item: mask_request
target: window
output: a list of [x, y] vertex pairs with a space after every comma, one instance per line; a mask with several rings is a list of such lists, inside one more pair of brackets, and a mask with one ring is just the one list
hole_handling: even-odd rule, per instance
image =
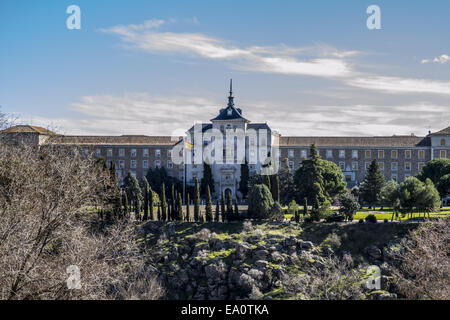
[[395, 180], [394, 181], [398, 182], [398, 175], [396, 174], [392, 174], [391, 176], [391, 180]]
[[155, 152], [155, 157], [160, 157], [161, 155], [161, 150], [160, 149], [156, 149]]
[[135, 149], [131, 149], [131, 157], [136, 157], [137, 155], [137, 150]]
[[148, 169], [149, 167], [149, 165], [148, 160], [143, 160], [143, 167], [144, 169]]
[[393, 171], [397, 171], [398, 169], [398, 162], [392, 162], [391, 165], [391, 170]]
[[345, 170], [345, 162], [341, 162], [343, 161], [339, 162], [339, 166], [341, 170]]
[[422, 171], [424, 166], [425, 166], [425, 163], [423, 162], [419, 162], [418, 165], [418, 170], [421, 171]]
[[155, 160], [154, 164], [155, 168], [160, 168], [161, 166], [161, 161], [159, 160]]
[[358, 151], [357, 150], [353, 150], [352, 153], [352, 158], [354, 159], [358, 159]]
[[124, 169], [125, 167], [125, 161], [123, 160], [119, 160], [119, 167], [120, 169]]
[[405, 162], [405, 171], [410, 171], [411, 169], [411, 162]]
[[119, 157], [124, 157], [125, 155], [125, 149], [121, 148], [119, 150]]
[[172, 167], [173, 169], [173, 162], [171, 160], [167, 160], [167, 168], [171, 169]]
[[440, 153], [440, 158], [446, 158], [446, 150], [441, 150]]
[[137, 165], [136, 160], [131, 160], [130, 167], [131, 168], [136, 168]]
[[397, 150], [392, 150], [391, 153], [391, 158], [393, 159], [397, 159], [398, 158], [398, 154]]
[[108, 148], [107, 151], [107, 157], [113, 157], [113, 149], [112, 148]]
[[172, 157], [172, 150], [170, 149], [168, 150], [167, 151], [167, 157], [170, 158]]
[[302, 160], [303, 158], [307, 158], [307, 150], [301, 150], [301, 156]]
[[411, 159], [411, 150], [405, 150], [405, 158], [407, 159]]
[[440, 144], [441, 146], [445, 146], [446, 144], [446, 140], [443, 138], [442, 137]]
[[425, 151], [423, 150], [419, 150], [418, 155], [419, 153], [419, 159], [424, 159], [425, 157]]
[[371, 158], [371, 151], [370, 150], [366, 150], [365, 153], [365, 158]]
[[332, 150], [326, 150], [326, 157], [328, 158], [332, 158], [333, 157], [333, 153]]
[[[226, 129], [232, 129], [232, 125], [230, 124], [226, 124]], [[228, 111], [231, 112], [231, 109]]]
[[232, 110], [233, 109], [229, 108], [227, 110], [227, 115], [230, 116], [232, 115]]
[[149, 149], [145, 148], [147, 149], [143, 149], [143, 157], [149, 157]]
[[111, 160], [107, 160], [107, 165], [110, 169], [112, 165], [112, 161]]
[[353, 171], [357, 171], [358, 169], [358, 162], [352, 162], [352, 169]]
[[99, 149], [97, 148], [95, 152], [95, 153], [97, 157], [101, 156], [101, 149]]
[[345, 150], [339, 150], [339, 158], [345, 158]]
[[384, 170], [384, 162], [378, 162], [378, 163], [380, 170]]
[[289, 149], [288, 152], [288, 156], [289, 158], [293, 158], [294, 156], [294, 149]]
[[383, 159], [384, 157], [384, 150], [378, 150], [378, 157], [379, 159]]

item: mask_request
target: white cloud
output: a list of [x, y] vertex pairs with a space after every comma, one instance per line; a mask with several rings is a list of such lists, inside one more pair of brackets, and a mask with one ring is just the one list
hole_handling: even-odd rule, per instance
[[425, 93], [449, 95], [450, 93], [450, 82], [430, 80], [426, 79], [416, 79], [396, 77], [380, 76], [363, 76], [354, 78], [346, 80], [347, 84], [361, 88], [387, 92], [390, 93]]
[[433, 58], [434, 59], [424, 59], [420, 62], [423, 64], [428, 63], [437, 63], [444, 64], [448, 62], [450, 62], [450, 56], [445, 54], [442, 54], [441, 56]]

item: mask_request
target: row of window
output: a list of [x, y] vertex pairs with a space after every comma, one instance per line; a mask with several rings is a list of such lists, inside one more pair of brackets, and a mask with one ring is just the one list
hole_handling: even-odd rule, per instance
[[[106, 151], [106, 156], [109, 157], [113, 157], [114, 153], [114, 149], [109, 147]], [[119, 148], [118, 151], [118, 156], [121, 157], [125, 157], [126, 149], [124, 148]], [[142, 157], [147, 158], [145, 157], [149, 157], [150, 153], [150, 149], [142, 149]], [[137, 149], [130, 149], [130, 156], [133, 157], [137, 157], [138, 151]], [[154, 151], [155, 157], [161, 157], [161, 149], [155, 149]], [[95, 150], [95, 156], [101, 156], [102, 154], [102, 149], [98, 148], [96, 149]], [[172, 150], [167, 150], [167, 157], [171, 158], [172, 154]], [[87, 148], [83, 151], [85, 155], [87, 155], [91, 152]]]
[[[385, 158], [385, 150], [377, 150], [376, 154], [379, 159]], [[398, 159], [399, 154], [398, 150], [391, 150], [391, 159]], [[404, 157], [407, 159], [411, 159], [412, 155], [412, 150], [404, 150]], [[425, 150], [418, 150], [418, 159], [425, 159]], [[295, 153], [295, 149], [288, 149], [288, 158], [294, 158]], [[307, 151], [307, 149], [300, 150], [300, 158], [307, 158]], [[372, 150], [365, 150], [364, 155], [367, 159], [372, 157]], [[326, 150], [326, 158], [333, 158], [333, 150]], [[346, 158], [346, 150], [339, 150], [339, 158]], [[358, 159], [359, 155], [358, 150], [352, 150], [352, 158]], [[445, 154], [445, 150], [442, 150], [443, 151]]]
[[[407, 171], [411, 171], [412, 166], [411, 162], [405, 162], [404, 165], [404, 170]], [[351, 170], [353, 171], [357, 171], [359, 166], [358, 162], [352, 162], [351, 166]], [[397, 171], [398, 169], [398, 162], [391, 162], [391, 171]], [[338, 163], [338, 164], [341, 170], [345, 171], [346, 167], [345, 162], [342, 161]], [[422, 162], [418, 163], [418, 170], [421, 171], [425, 165], [425, 162]], [[381, 170], [384, 170], [384, 162], [378, 162], [378, 164]], [[289, 165], [291, 169], [295, 170], [293, 161], [289, 161]], [[368, 169], [370, 165], [370, 162], [365, 162], [365, 170], [369, 170]], [[301, 166], [301, 163], [299, 163], [299, 166]]]
[[[116, 167], [118, 169], [124, 169], [125, 167], [125, 160], [119, 160]], [[142, 168], [145, 169], [149, 169], [149, 160], [142, 160]], [[130, 163], [130, 168], [138, 168], [138, 164], [137, 160], [131, 160]], [[160, 168], [161, 166], [161, 160], [155, 160], [153, 164], [154, 164], [153, 168]], [[167, 163], [166, 168], [170, 169], [173, 168], [173, 163], [171, 160], [167, 160]], [[107, 160], [108, 167], [109, 166], [111, 166], [112, 162], [111, 160]]]

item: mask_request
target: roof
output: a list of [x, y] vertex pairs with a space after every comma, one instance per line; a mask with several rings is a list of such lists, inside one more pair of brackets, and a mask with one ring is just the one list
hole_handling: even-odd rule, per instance
[[23, 125], [17, 125], [1, 131], [3, 133], [36, 133], [48, 135], [57, 135], [56, 133], [44, 128], [39, 126]]
[[382, 137], [384, 136], [372, 137], [310, 137], [280, 136], [280, 146], [303, 146], [307, 147], [314, 144], [318, 147], [323, 147], [327, 146], [331, 147], [335, 147], [339, 146], [344, 147], [402, 147], [427, 146], [431, 145], [429, 139], [425, 137], [409, 136], [390, 136]]
[[446, 128], [434, 133], [429, 134], [429, 136], [444, 135], [450, 135], [450, 126]]
[[248, 130], [249, 129], [253, 129], [257, 130], [261, 129], [265, 129], [270, 131], [271, 130], [270, 127], [266, 124], [268, 123], [251, 123], [247, 125]]
[[175, 144], [181, 140], [181, 137], [161, 136], [130, 135], [124, 135], [120, 136], [51, 136], [46, 142], [46, 144], [67, 145], [166, 145], [170, 146]]

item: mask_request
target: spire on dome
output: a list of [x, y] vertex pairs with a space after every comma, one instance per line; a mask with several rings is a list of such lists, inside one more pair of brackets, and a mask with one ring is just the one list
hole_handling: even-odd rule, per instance
[[229, 94], [230, 94], [228, 98], [228, 107], [230, 107], [234, 106], [234, 98], [232, 94], [232, 79], [230, 79], [230, 89]]

